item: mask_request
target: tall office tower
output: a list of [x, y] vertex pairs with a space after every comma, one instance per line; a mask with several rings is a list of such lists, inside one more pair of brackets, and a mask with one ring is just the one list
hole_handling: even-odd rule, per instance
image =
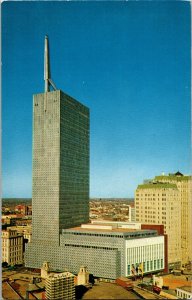
[[155, 180], [163, 182], [168, 182], [176, 185], [179, 191], [179, 194], [181, 206], [181, 242], [182, 258], [182, 262], [183, 264], [187, 263], [192, 260], [192, 217], [191, 219], [192, 213], [192, 178], [191, 176], [183, 175], [182, 173], [178, 172], [174, 174], [173, 174], [157, 176], [156, 175]]
[[73, 227], [88, 222], [89, 218], [89, 109], [60, 90], [49, 91], [50, 83], [55, 88], [50, 78], [48, 55], [48, 40], [46, 36], [45, 41], [45, 93], [34, 95], [33, 102], [33, 177], [32, 200], [33, 209], [32, 222], [32, 242], [59, 244], [59, 237], [62, 229]]
[[155, 182], [149, 182], [138, 186], [135, 194], [135, 198], [136, 220], [144, 224], [164, 224], [165, 232], [168, 236], [168, 258], [169, 268], [178, 267], [181, 265], [181, 211], [180, 194], [176, 184], [165, 183]]
[[89, 218], [89, 112], [87, 108], [59, 90], [40, 94], [34, 96], [33, 111], [34, 120], [33, 133], [33, 186], [32, 203], [33, 207], [32, 224], [32, 241], [41, 241], [49, 243], [59, 243], [59, 235], [62, 229], [76, 226], [88, 222]]

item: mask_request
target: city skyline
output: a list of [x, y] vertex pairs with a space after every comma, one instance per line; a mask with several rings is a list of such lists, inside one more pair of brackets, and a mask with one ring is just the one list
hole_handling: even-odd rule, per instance
[[4, 2], [2, 6], [2, 84], [3, 170], [3, 197], [31, 197], [32, 175], [32, 95], [44, 91], [43, 71], [43, 42], [45, 34], [49, 35], [52, 78], [57, 87], [89, 107], [91, 115], [90, 121], [90, 156], [90, 193], [90, 197], [132, 197], [137, 186], [143, 179], [159, 174], [179, 171], [190, 174], [190, 2], [166, 2], [162, 3], [140, 2], [53, 2], [40, 3]]

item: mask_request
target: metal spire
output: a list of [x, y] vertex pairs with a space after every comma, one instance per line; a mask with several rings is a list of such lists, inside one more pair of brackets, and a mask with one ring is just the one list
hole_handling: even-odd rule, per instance
[[56, 86], [55, 85], [51, 79], [50, 77], [51, 77], [50, 71], [49, 54], [49, 48], [48, 41], [48, 37], [46, 34], [45, 39], [45, 44], [44, 61], [44, 74], [45, 88], [45, 92], [49, 92], [50, 90], [50, 85], [52, 86], [54, 90], [56, 90]]

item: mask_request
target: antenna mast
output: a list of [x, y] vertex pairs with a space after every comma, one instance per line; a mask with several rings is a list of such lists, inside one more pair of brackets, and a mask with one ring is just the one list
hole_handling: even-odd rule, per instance
[[52, 86], [55, 91], [57, 89], [55, 85], [51, 79], [50, 77], [51, 77], [50, 71], [49, 54], [49, 50], [48, 37], [46, 34], [45, 39], [45, 44], [44, 61], [44, 73], [45, 89], [45, 93], [50, 91], [50, 85]]

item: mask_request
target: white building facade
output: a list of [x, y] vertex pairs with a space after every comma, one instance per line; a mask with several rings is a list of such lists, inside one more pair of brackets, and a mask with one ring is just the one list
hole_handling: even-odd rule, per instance
[[126, 240], [125, 250], [126, 252], [125, 256], [126, 258], [126, 276], [128, 276], [132, 275], [133, 268], [134, 269], [139, 268], [142, 264], [142, 273], [144, 274], [150, 272], [155, 272], [164, 269], [164, 236], [155, 236], [157, 237], [143, 238], [130, 240]]
[[177, 297], [180, 299], [192, 299], [192, 288], [188, 286], [184, 286], [176, 289]]

